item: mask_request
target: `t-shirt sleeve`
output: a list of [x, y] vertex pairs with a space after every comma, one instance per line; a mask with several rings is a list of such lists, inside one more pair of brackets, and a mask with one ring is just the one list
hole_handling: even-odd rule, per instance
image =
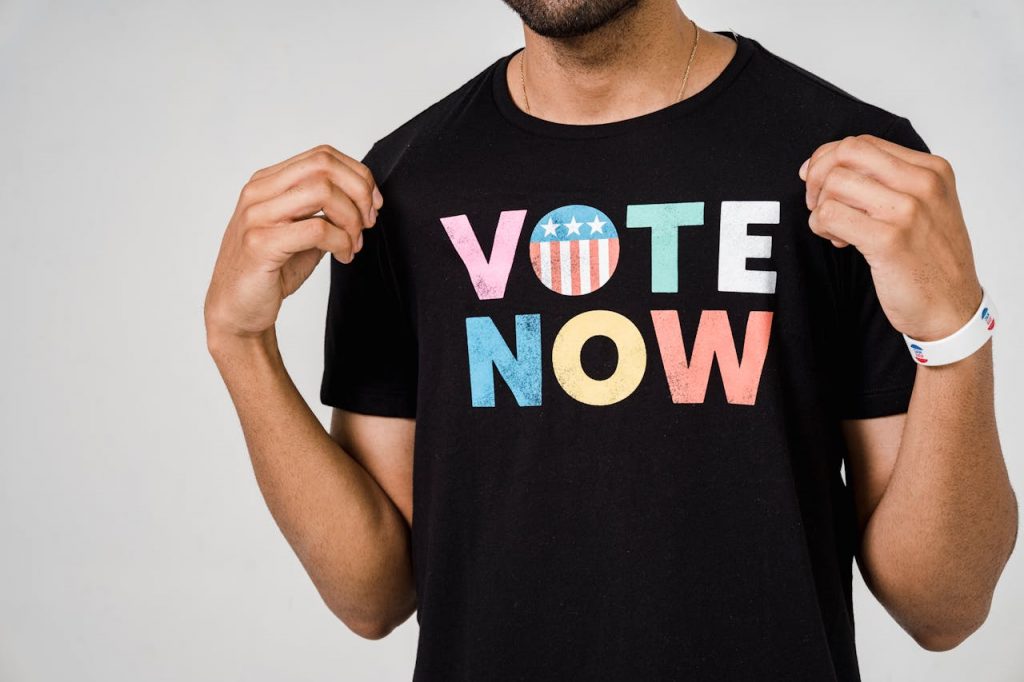
[[[840, 405], [840, 418], [869, 418], [905, 412], [908, 407], [918, 367], [909, 353], [901, 333], [891, 325], [879, 301], [874, 285], [869, 264], [856, 248], [849, 246], [840, 250], [841, 278], [844, 293], [840, 319], [840, 342], [844, 347], [841, 356], [846, 368]], [[915, 150], [929, 152], [929, 148], [906, 118], [899, 117], [880, 137]]]
[[[399, 417], [414, 417], [416, 412], [417, 344], [412, 324], [402, 300], [387, 248], [387, 235], [392, 217], [386, 196], [375, 225], [365, 230], [363, 247], [349, 264], [340, 263], [330, 254], [326, 255], [330, 263], [330, 284], [326, 315], [324, 351], [324, 366], [319, 399], [324, 404], [364, 414]], [[373, 163], [373, 148], [362, 161], [371, 169], [380, 186], [383, 181]]]

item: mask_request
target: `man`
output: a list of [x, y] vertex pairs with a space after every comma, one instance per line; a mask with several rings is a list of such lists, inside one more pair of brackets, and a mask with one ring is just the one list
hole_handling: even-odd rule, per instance
[[[996, 317], [975, 270], [951, 169], [928, 149], [908, 120], [857, 99], [739, 34], [701, 30], [670, 0], [505, 0], [524, 21], [525, 47], [508, 53], [374, 144], [361, 162], [323, 145], [253, 174], [228, 226], [205, 306], [209, 346], [237, 408], [258, 480], [271, 512], [329, 607], [354, 633], [380, 639], [415, 612], [420, 625], [415, 680], [858, 680], [850, 584], [853, 556], [875, 596], [922, 647], [952, 649], [981, 625], [1016, 537], [1017, 509], [994, 424], [991, 335]], [[326, 250], [333, 254], [321, 401], [334, 407], [329, 435], [292, 384], [277, 347], [274, 324], [282, 300], [301, 286]]]

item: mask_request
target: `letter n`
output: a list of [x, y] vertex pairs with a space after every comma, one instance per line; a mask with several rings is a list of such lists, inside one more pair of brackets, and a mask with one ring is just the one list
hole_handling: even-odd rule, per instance
[[515, 315], [517, 352], [514, 356], [490, 317], [472, 317], [466, 319], [467, 339], [472, 400], [473, 407], [495, 407], [495, 394], [494, 369], [497, 369], [520, 406], [541, 406], [541, 357], [540, 314]]

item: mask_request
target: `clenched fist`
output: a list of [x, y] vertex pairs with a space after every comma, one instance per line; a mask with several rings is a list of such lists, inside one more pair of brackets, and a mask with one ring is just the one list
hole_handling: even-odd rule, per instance
[[340, 262], [349, 263], [362, 246], [362, 230], [373, 226], [383, 199], [370, 170], [362, 163], [327, 145], [321, 145], [255, 173], [242, 189], [237, 205], [224, 234], [205, 303], [205, 319], [208, 338], [256, 337], [274, 326], [283, 299], [296, 291], [312, 272], [325, 252], [331, 252]]
[[822, 144], [798, 171], [805, 181], [810, 230], [841, 248], [851, 244], [862, 253], [869, 264], [878, 299], [893, 327], [913, 338], [927, 341], [942, 338], [956, 331], [971, 318], [982, 300], [982, 289], [976, 273], [971, 244], [957, 195], [954, 175], [949, 163], [942, 157], [908, 148], [871, 135], [862, 135]]

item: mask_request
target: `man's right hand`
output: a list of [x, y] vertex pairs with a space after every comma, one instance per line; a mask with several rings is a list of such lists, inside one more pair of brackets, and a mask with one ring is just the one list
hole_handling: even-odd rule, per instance
[[328, 145], [321, 145], [253, 174], [242, 190], [236, 207], [224, 234], [205, 302], [204, 312], [208, 338], [258, 337], [274, 325], [283, 299], [295, 292], [310, 275], [325, 252], [330, 251], [341, 263], [349, 263], [362, 246], [362, 229], [373, 226], [383, 199], [370, 170], [363, 164]]

